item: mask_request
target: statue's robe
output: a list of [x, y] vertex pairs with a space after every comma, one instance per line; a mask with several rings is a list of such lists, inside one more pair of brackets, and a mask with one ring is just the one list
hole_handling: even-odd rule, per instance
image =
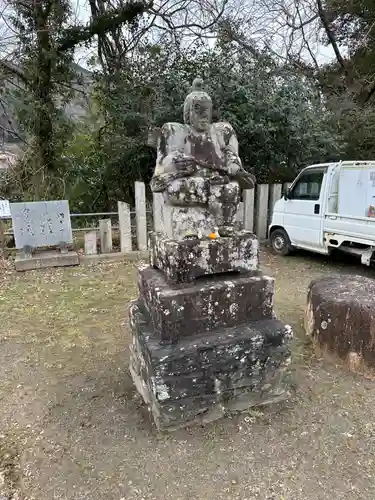
[[[177, 123], [167, 123], [162, 127], [158, 142], [156, 167], [152, 181], [152, 190], [162, 192], [170, 190], [171, 184], [184, 190], [187, 185], [202, 185], [203, 180], [213, 180], [218, 183], [227, 183], [232, 179], [228, 167], [235, 164], [241, 169], [241, 161], [238, 155], [238, 142], [234, 130], [228, 122], [213, 123], [207, 133], [199, 133], [193, 130], [190, 126]], [[192, 176], [178, 170], [176, 160], [184, 156], [193, 158], [198, 165], [198, 169]], [[184, 183], [173, 181], [185, 179]]]
[[[213, 123], [207, 133], [198, 133], [188, 125], [176, 123], [168, 123], [163, 126], [158, 141], [156, 166], [151, 185], [153, 192], [163, 192], [166, 205], [177, 208], [173, 212], [175, 221], [175, 229], [179, 224], [183, 233], [196, 233], [199, 227], [204, 233], [213, 231], [215, 227], [232, 226], [240, 199], [240, 188], [232, 169], [242, 168], [241, 161], [238, 155], [238, 143], [234, 130], [228, 122]], [[179, 160], [187, 160], [187, 170], [179, 167]], [[174, 229], [171, 233], [176, 234]]]

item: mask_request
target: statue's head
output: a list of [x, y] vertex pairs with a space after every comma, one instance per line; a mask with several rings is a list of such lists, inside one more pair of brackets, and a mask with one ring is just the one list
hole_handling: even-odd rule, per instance
[[202, 89], [203, 85], [203, 81], [198, 78], [193, 81], [192, 91], [187, 96], [184, 103], [184, 122], [196, 130], [202, 132], [208, 129], [211, 123], [212, 113], [212, 102], [210, 96]]

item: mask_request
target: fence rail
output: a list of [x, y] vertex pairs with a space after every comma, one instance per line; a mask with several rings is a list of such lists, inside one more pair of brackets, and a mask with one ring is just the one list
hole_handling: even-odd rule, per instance
[[[159, 193], [154, 193], [151, 211], [147, 205], [145, 183], [136, 181], [135, 186], [136, 202], [134, 208], [124, 202], [118, 201], [118, 212], [74, 213], [69, 214], [73, 220], [84, 217], [97, 219], [95, 225], [86, 227], [72, 227], [73, 233], [85, 233], [85, 253], [92, 254], [97, 252], [97, 243], [99, 239], [101, 251], [105, 249], [106, 253], [113, 251], [112, 232], [118, 232], [120, 252], [130, 252], [134, 250], [143, 251], [147, 249], [147, 235], [150, 230], [161, 230], [163, 223], [163, 196]], [[237, 216], [237, 222], [245, 229], [254, 232], [261, 241], [267, 238], [269, 225], [271, 221], [274, 206], [277, 200], [281, 197], [283, 189], [289, 186], [289, 182], [283, 186], [282, 184], [258, 184], [254, 190], [244, 190]], [[10, 236], [14, 233], [10, 227], [3, 234]]]

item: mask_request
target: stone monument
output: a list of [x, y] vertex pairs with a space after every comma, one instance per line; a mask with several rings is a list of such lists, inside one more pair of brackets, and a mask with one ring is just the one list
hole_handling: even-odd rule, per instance
[[16, 256], [15, 263], [16, 270], [23, 271], [43, 268], [72, 266], [80, 264], [77, 252], [69, 249], [73, 242], [69, 206], [68, 200], [11, 203], [10, 207], [16, 247], [19, 251]]
[[162, 127], [157, 146], [157, 162], [151, 185], [152, 191], [163, 193], [165, 214], [163, 232], [150, 234], [150, 265], [140, 265], [138, 271], [139, 298], [130, 305], [130, 321], [133, 334], [130, 369], [135, 385], [148, 406], [158, 429], [173, 429], [196, 422], [203, 423], [219, 418], [228, 413], [283, 399], [287, 393], [280, 381], [290, 361], [291, 328], [276, 319], [273, 308], [274, 279], [259, 272], [259, 242], [252, 232], [235, 230], [234, 223], [242, 189], [254, 188], [255, 179], [242, 168], [235, 132], [229, 123], [211, 123], [212, 102], [207, 93], [203, 91], [201, 80], [195, 80], [192, 91], [186, 98], [184, 106], [184, 124], [168, 123]]

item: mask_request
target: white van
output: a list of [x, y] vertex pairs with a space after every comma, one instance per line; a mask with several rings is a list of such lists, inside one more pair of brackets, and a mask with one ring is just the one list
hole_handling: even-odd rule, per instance
[[375, 250], [375, 161], [346, 161], [344, 162], [313, 165], [303, 169], [294, 181], [291, 186], [275, 204], [271, 224], [269, 230], [269, 238], [273, 251], [281, 255], [287, 255], [296, 247], [323, 254], [329, 254], [333, 248], [354, 254], [359, 255], [363, 264], [369, 265]]

